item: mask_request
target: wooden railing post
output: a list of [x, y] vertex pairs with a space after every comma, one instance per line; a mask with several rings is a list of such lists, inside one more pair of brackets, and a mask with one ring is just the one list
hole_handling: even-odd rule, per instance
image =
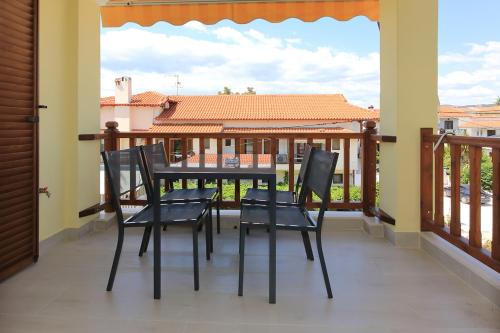
[[350, 140], [346, 138], [347, 139], [343, 139], [343, 193], [344, 191], [343, 198], [343, 202], [345, 203], [349, 203], [350, 201]]
[[450, 230], [450, 234], [457, 237], [461, 237], [460, 207], [460, 203], [461, 167], [461, 145], [457, 144], [450, 144], [451, 166], [451, 172], [450, 176], [451, 194], [450, 201], [451, 199], [451, 213]]
[[[241, 149], [241, 145], [240, 138], [238, 137], [234, 139], [235, 141], [235, 156], [240, 162], [240, 167], [241, 165], [241, 155], [240, 157]], [[239, 206], [240, 202], [240, 195], [241, 197], [240, 190], [240, 180], [235, 180], [235, 201], [238, 206]]]
[[[111, 151], [116, 150], [118, 146], [117, 143], [117, 133], [119, 132], [118, 127], [118, 122], [114, 121], [109, 121], [105, 123], [106, 129], [104, 132], [106, 136], [104, 140], [104, 151]], [[109, 187], [108, 181], [105, 181], [105, 201], [106, 203], [105, 208], [105, 212], [112, 212], [114, 211], [110, 203], [112, 199], [111, 194]]]
[[481, 248], [482, 246], [481, 223], [481, 165], [482, 151], [481, 147], [473, 146], [469, 146], [469, 162], [470, 166], [469, 170], [470, 174], [470, 197], [469, 208], [470, 212], [469, 225], [469, 244], [474, 247]]
[[374, 121], [364, 121], [363, 151], [362, 179], [363, 195], [363, 213], [367, 216], [373, 216], [372, 209], [375, 207], [376, 197], [376, 141], [371, 140], [371, 136], [377, 133], [376, 128], [375, 130], [376, 124]]
[[443, 211], [444, 207], [443, 205], [444, 201], [444, 151], [444, 142], [435, 148], [434, 159], [434, 217], [434, 223], [440, 227], [444, 227], [444, 215]]
[[294, 138], [290, 137], [289, 139], [288, 137], [288, 152], [287, 150], [288, 156], [288, 164], [289, 162], [288, 169], [288, 170], [289, 191], [294, 191], [294, 178], [295, 158], [295, 154], [294, 149], [295, 147], [294, 142]]
[[421, 230], [427, 230], [427, 225], [433, 218], [433, 143], [432, 138], [433, 132], [433, 128], [421, 128], [420, 169], [420, 210]]
[[[253, 160], [252, 167], [257, 168], [258, 166], [258, 156], [260, 153], [260, 149], [262, 144], [262, 140], [257, 138], [253, 138], [252, 141], [252, 146]], [[258, 188], [258, 180], [253, 180], [253, 188]]]
[[493, 184], [492, 193], [493, 191], [492, 206], [493, 215], [492, 222], [493, 223], [492, 230], [492, 244], [491, 255], [493, 259], [500, 261], [500, 149], [497, 148], [492, 150], [493, 176]]
[[[223, 164], [223, 149], [222, 140], [221, 138], [217, 138], [217, 168], [222, 168]], [[223, 183], [222, 179], [218, 179], [217, 182], [217, 187], [220, 195], [219, 196], [219, 205], [221, 205], [223, 201]]]

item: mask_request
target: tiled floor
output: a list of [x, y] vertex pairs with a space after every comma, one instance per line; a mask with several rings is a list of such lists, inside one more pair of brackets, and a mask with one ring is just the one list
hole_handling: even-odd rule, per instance
[[267, 234], [263, 231], [255, 231], [248, 237], [244, 297], [237, 297], [237, 230], [224, 229], [215, 239], [214, 257], [209, 263], [204, 260], [204, 242], [200, 243], [200, 292], [193, 291], [192, 274], [191, 237], [188, 230], [170, 228], [163, 235], [163, 252], [162, 300], [153, 300], [152, 249], [141, 259], [137, 255], [140, 239], [139, 230], [128, 230], [113, 292], [106, 292], [105, 288], [116, 239], [116, 230], [112, 229], [57, 246], [41, 257], [37, 264], [0, 285], [0, 332], [123, 332], [219, 332], [291, 332], [500, 332], [500, 309], [478, 294], [424, 253], [420, 251], [395, 248], [385, 240], [372, 238], [361, 231], [329, 232], [324, 235], [324, 245], [334, 290], [334, 300], [327, 299], [318, 261], [306, 261], [300, 234], [281, 231], [278, 235], [278, 289], [276, 306], [267, 303]]

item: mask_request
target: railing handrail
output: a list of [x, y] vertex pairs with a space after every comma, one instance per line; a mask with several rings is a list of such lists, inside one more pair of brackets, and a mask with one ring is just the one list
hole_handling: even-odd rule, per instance
[[[467, 145], [486, 148], [500, 148], [500, 138], [479, 137], [467, 136], [447, 135], [442, 139], [442, 143], [454, 144], [459, 145]], [[424, 138], [426, 141], [430, 140], [436, 144], [442, 135], [433, 134], [431, 137], [427, 136]]]

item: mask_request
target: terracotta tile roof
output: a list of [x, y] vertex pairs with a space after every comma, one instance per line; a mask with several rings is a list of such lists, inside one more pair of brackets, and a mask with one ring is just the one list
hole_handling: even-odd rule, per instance
[[155, 125], [170, 121], [217, 120], [298, 120], [333, 121], [339, 122], [344, 121], [379, 120], [378, 112], [359, 107], [348, 103], [344, 96], [340, 94], [324, 94], [320, 95], [222, 95], [200, 96], [170, 96], [168, 100], [172, 102], [168, 110], [163, 111], [155, 120]]
[[478, 106], [474, 106], [466, 107], [466, 109], [476, 113], [500, 113], [500, 105], [480, 105]]
[[220, 133], [246, 133], [250, 134], [269, 133], [277, 133], [281, 134], [286, 133], [305, 133], [303, 134], [312, 133], [354, 133], [354, 131], [348, 129], [337, 127], [294, 127], [272, 128], [239, 128], [233, 127], [223, 128], [222, 124], [167, 124], [163, 125], [153, 125], [149, 130], [149, 132], [156, 133], [173, 133], [177, 134], [186, 133], [205, 133], [209, 134]]
[[496, 117], [500, 116], [500, 105], [489, 105], [467, 106], [459, 106], [461, 107], [454, 106], [444, 105], [439, 107], [439, 118], [477, 118], [492, 117]]
[[[251, 166], [253, 163], [253, 154], [240, 154], [240, 165], [244, 165]], [[269, 164], [271, 160], [271, 155], [267, 154], [258, 154], [258, 164]], [[212, 164], [217, 165], [217, 154], [205, 154], [205, 164]], [[199, 163], [200, 159], [200, 155], [196, 154], [188, 158], [188, 163]], [[225, 159], [231, 159], [235, 158], [235, 154], [222, 154], [223, 161]]]
[[223, 129], [223, 124], [166, 124], [164, 125], [153, 125], [149, 130], [149, 132], [158, 133], [222, 133]]
[[451, 118], [466, 117], [468, 116], [467, 111], [462, 108], [447, 105], [443, 105], [439, 107], [439, 111], [438, 113], [440, 118]]
[[294, 127], [272, 128], [236, 128], [225, 128], [223, 133], [253, 133], [257, 134], [266, 133], [280, 133], [278, 134], [287, 133], [354, 133], [354, 131], [347, 129], [339, 127]]
[[462, 128], [495, 128], [500, 129], [500, 119], [498, 120], [476, 120], [468, 121], [460, 123], [459, 127]]
[[115, 96], [105, 97], [101, 98], [100, 103], [101, 106], [133, 106], [164, 107], [166, 102], [168, 101], [168, 96], [162, 94], [157, 92], [152, 91], [149, 91], [133, 95], [132, 94], [131, 102], [127, 104], [115, 104]]

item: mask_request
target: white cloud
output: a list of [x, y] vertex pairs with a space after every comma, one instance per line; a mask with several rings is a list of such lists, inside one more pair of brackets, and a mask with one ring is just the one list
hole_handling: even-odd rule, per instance
[[463, 53], [443, 54], [440, 58], [440, 65], [451, 65], [460, 66], [460, 70], [450, 70], [446, 72], [442, 70], [439, 77], [439, 94], [442, 103], [459, 105], [462, 104], [493, 103], [495, 99], [500, 93], [500, 42], [490, 41], [483, 44], [470, 44], [468, 50]]
[[362, 55], [351, 52], [340, 52], [328, 47], [320, 47], [313, 49], [302, 47], [299, 39], [274, 38], [254, 29], [242, 33], [230, 27], [223, 27], [207, 31], [207, 38], [198, 39], [177, 35], [172, 35], [136, 29], [105, 32], [102, 37], [102, 95], [114, 94], [113, 78], [125, 75], [133, 77], [133, 91], [155, 90], [170, 94], [175, 93], [174, 74], [179, 74], [183, 87], [180, 91], [183, 94], [214, 94], [225, 86], [229, 86], [234, 91], [244, 91], [249, 86], [254, 87], [259, 94], [284, 93], [342, 93], [352, 102], [362, 106], [379, 105], [379, 53]]
[[[379, 53], [364, 54], [342, 51], [329, 47], [305, 48], [297, 38], [277, 38], [268, 36], [261, 31], [253, 29], [244, 32], [228, 27], [208, 29], [200, 23], [192, 21], [186, 24], [189, 29], [203, 31], [202, 39], [135, 29], [105, 32], [101, 37], [102, 57], [102, 95], [114, 94], [113, 78], [125, 75], [133, 77], [134, 91], [155, 90], [170, 94], [175, 93], [174, 74], [181, 75], [182, 94], [214, 94], [225, 86], [229, 86], [235, 91], [243, 91], [250, 85], [260, 94], [269, 93], [342, 93], [352, 102], [362, 106], [379, 104]], [[439, 95], [442, 103], [455, 104], [491, 103], [500, 93], [500, 42], [492, 41], [482, 44], [470, 44], [464, 53], [447, 53], [440, 55]]]
[[206, 26], [202, 23], [198, 21], [190, 21], [185, 24], [182, 26], [188, 29], [193, 30], [200, 32], [205, 32], [208, 30]]

